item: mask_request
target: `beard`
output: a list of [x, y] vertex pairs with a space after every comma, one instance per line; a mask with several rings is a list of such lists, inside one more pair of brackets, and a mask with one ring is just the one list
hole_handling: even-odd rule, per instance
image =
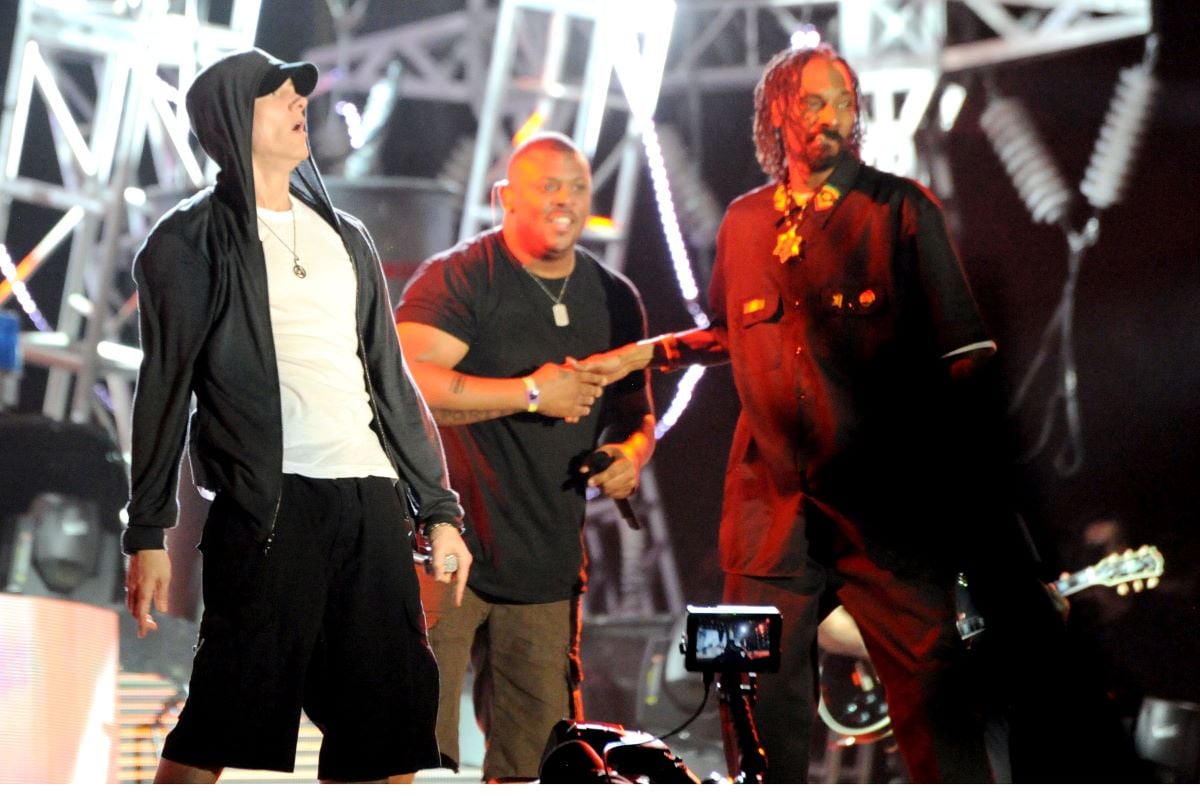
[[845, 141], [843, 137], [836, 130], [826, 129], [809, 138], [804, 154], [804, 161], [812, 172], [819, 172], [833, 167], [843, 150]]

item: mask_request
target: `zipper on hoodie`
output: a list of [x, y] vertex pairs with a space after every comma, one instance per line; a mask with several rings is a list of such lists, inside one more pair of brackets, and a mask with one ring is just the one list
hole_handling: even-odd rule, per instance
[[[274, 508], [268, 529], [268, 534], [266, 538], [260, 545], [261, 554], [266, 557], [269, 553], [276, 538], [276, 525], [282, 501], [282, 471], [281, 474], [281, 482], [277, 494]], [[274, 348], [273, 336], [271, 342], [271, 350], [276, 366], [276, 383], [281, 385], [281, 379], [278, 372], [278, 356]], [[265, 253], [260, 241], [258, 248], [265, 266]], [[280, 436], [282, 441], [282, 407], [280, 413]], [[268, 304], [266, 317], [270, 318], [270, 309]], [[280, 453], [280, 460], [282, 463], [283, 452], [281, 448]]]
[[282, 483], [277, 497], [269, 529], [268, 536], [261, 546], [262, 555], [266, 557], [269, 553], [276, 536], [275, 528], [282, 499]]

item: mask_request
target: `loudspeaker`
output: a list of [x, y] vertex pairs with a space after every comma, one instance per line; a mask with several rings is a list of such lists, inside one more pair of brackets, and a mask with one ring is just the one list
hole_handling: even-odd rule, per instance
[[34, 499], [27, 513], [17, 519], [18, 534], [33, 536], [32, 564], [44, 583], [51, 589], [63, 596], [69, 595], [82, 584], [85, 579], [95, 574], [101, 534], [95, 502], [55, 493], [42, 493]]
[[45, 492], [35, 499], [25, 514], [0, 518], [0, 589], [8, 593], [69, 599], [98, 606], [111, 607], [120, 603], [123, 566], [119, 549], [119, 537], [103, 531], [95, 504], [74, 497]]
[[102, 606], [120, 602], [121, 561], [119, 552], [120, 512], [128, 497], [128, 484], [123, 459], [113, 440], [103, 430], [84, 425], [61, 422], [42, 416], [0, 415], [0, 587], [10, 592], [39, 596], [65, 597]]

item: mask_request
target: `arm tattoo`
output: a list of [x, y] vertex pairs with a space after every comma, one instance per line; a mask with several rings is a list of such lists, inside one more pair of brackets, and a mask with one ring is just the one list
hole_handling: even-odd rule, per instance
[[430, 408], [435, 420], [440, 425], [464, 425], [493, 419], [517, 413], [517, 410], [503, 409], [479, 410], [445, 409]]
[[466, 381], [466, 376], [462, 374], [456, 374], [452, 379], [449, 388], [451, 393], [460, 394], [464, 392]]

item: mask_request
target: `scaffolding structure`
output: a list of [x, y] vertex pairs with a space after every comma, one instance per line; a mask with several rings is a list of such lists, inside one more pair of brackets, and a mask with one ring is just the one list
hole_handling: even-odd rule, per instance
[[[0, 283], [0, 306], [13, 297], [17, 282], [31, 281], [56, 250], [66, 250], [67, 265], [55, 327], [23, 334], [24, 360], [50, 370], [41, 410], [51, 418], [104, 425], [128, 452], [132, 384], [141, 357], [137, 349], [124, 343], [123, 327], [135, 316], [136, 300], [126, 276], [132, 252], [164, 210], [208, 181], [203, 160], [189, 142], [183, 92], [201, 67], [227, 52], [252, 46], [258, 23], [260, 0], [233, 0], [224, 19], [208, 19], [209, 3], [199, 0], [120, 2], [92, 0], [22, 0], [18, 9], [0, 127], [0, 243], [31, 205], [58, 218], [28, 251], [8, 254], [16, 262], [14, 278]], [[37, 168], [37, 154], [52, 146], [55, 169]], [[48, 126], [51, 141], [39, 140], [38, 130]]]
[[[316, 48], [304, 55], [319, 66], [335, 92], [366, 94], [382, 80], [394, 81], [403, 97], [467, 105], [475, 112], [477, 127], [464, 171], [460, 237], [493, 223], [489, 192], [512, 148], [512, 135], [528, 122], [572, 134], [594, 163], [595, 211], [611, 223], [589, 228], [584, 241], [600, 247], [607, 265], [623, 271], [633, 204], [659, 97], [685, 97], [689, 113], [681, 138], [692, 151], [702, 150], [704, 98], [713, 91], [750, 91], [781, 42], [815, 31], [838, 47], [859, 72], [864, 94], [864, 158], [885, 169], [929, 181], [931, 167], [913, 145], [914, 132], [936, 112], [952, 116], [958, 76], [993, 65], [1145, 35], [1151, 30], [1150, 0], [606, 0], [464, 0], [463, 9]], [[55, 328], [22, 334], [26, 361], [50, 371], [42, 411], [52, 418], [104, 424], [127, 453], [132, 386], [140, 353], [126, 342], [137, 301], [125, 276], [132, 253], [159, 214], [213, 177], [202, 155], [189, 142], [182, 94], [202, 64], [254, 43], [261, 0], [20, 0], [0, 127], [0, 243], [6, 243], [22, 208], [43, 207], [57, 218], [28, 251], [12, 252], [15, 276], [0, 282], [1, 309], [58, 249], [67, 250], [67, 267]], [[680, 598], [652, 469], [647, 469], [637, 507], [653, 529], [644, 558], [674, 603]], [[52, 148], [57, 173], [52, 178], [30, 172], [30, 154]], [[34, 131], [48, 126], [51, 140], [37, 140]], [[227, 7], [223, 19], [209, 17], [215, 6]]]
[[[814, 30], [837, 46], [859, 72], [865, 95], [866, 157], [880, 167], [917, 177], [923, 171], [910, 143], [914, 132], [951, 82], [971, 70], [1142, 36], [1151, 30], [1150, 0], [735, 0], [680, 0], [674, 4], [673, 33], [661, 82], [662, 96], [687, 95], [692, 110], [685, 136], [693, 152], [704, 137], [699, 112], [706, 93], [752, 89], [771, 55], [796, 32]], [[474, 110], [481, 129], [498, 129], [531, 101], [530, 92], [545, 91], [544, 101], [559, 103], [576, 95], [588, 81], [608, 80], [595, 71], [568, 93], [566, 82], [553, 80], [563, 64], [563, 52], [554, 53], [543, 16], [559, 20], [571, 18], [578, 35], [602, 35], [597, 19], [638, 16], [647, 3], [559, 1], [523, 2], [468, 0], [462, 9], [312, 50], [305, 55], [325, 72], [337, 69], [337, 86], [364, 94], [387, 75], [387, 66], [397, 60], [405, 67], [400, 89], [405, 97], [467, 105]], [[500, 137], [491, 156], [473, 159], [470, 182], [481, 191], [510, 142]], [[462, 232], [487, 221], [478, 203], [464, 208]], [[606, 111], [625, 110], [618, 91], [606, 100]], [[493, 46], [490, 70], [484, 56], [490, 42]], [[504, 73], [513, 60], [525, 66]], [[620, 269], [623, 263], [608, 256], [608, 264]], [[521, 22], [519, 37], [512, 23]]]

